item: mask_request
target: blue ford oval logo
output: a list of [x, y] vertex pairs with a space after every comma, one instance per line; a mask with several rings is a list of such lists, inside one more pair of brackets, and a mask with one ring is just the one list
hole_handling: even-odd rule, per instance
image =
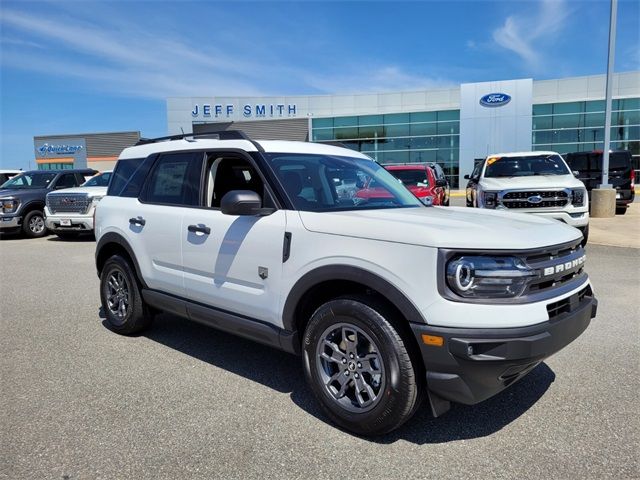
[[538, 204], [542, 202], [543, 200], [541, 196], [539, 195], [534, 195], [536, 196], [532, 196], [528, 197], [527, 201], [530, 203], [534, 204]]
[[489, 107], [499, 107], [507, 104], [511, 101], [511, 96], [507, 94], [503, 93], [490, 93], [480, 98], [479, 102], [482, 106]]

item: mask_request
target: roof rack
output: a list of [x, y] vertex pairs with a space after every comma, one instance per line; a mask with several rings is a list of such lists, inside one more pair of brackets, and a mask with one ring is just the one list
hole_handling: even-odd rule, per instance
[[150, 144], [165, 141], [179, 140], [191, 137], [191, 138], [202, 137], [209, 137], [214, 136], [220, 140], [248, 140], [255, 144], [255, 142], [248, 137], [243, 131], [237, 130], [216, 130], [216, 131], [192, 133], [185, 133], [154, 138], [140, 138], [135, 146]]

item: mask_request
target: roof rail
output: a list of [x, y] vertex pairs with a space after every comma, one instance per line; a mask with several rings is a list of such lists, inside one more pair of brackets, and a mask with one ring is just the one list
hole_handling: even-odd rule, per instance
[[243, 131], [237, 130], [216, 130], [216, 131], [192, 133], [185, 133], [154, 138], [140, 138], [135, 146], [150, 144], [165, 141], [179, 140], [191, 137], [190, 138], [215, 136], [221, 140], [248, 140], [255, 144]]

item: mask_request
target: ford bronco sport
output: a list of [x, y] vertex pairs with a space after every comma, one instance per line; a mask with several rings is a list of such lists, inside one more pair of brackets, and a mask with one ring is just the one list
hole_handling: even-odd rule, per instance
[[[476, 404], [508, 387], [579, 336], [595, 316], [597, 303], [586, 272], [580, 232], [569, 226], [541, 217], [496, 211], [425, 206], [382, 167], [364, 154], [331, 145], [278, 141], [255, 141], [236, 131], [219, 132], [218, 139], [184, 135], [142, 141], [122, 152], [106, 195], [95, 210], [96, 260], [102, 306], [109, 326], [120, 334], [133, 334], [147, 328], [157, 312], [164, 311], [300, 355], [306, 379], [326, 415], [341, 427], [360, 434], [374, 435], [389, 432], [409, 420], [425, 396], [435, 416], [445, 413], [452, 402]], [[335, 179], [370, 177], [390, 195], [366, 199], [337, 195]]]

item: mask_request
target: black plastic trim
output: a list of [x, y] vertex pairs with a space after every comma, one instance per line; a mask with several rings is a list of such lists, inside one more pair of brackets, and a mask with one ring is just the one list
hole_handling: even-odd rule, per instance
[[184, 298], [145, 288], [141, 291], [145, 302], [156, 308], [211, 327], [279, 349], [295, 354], [299, 353], [299, 348], [297, 344], [297, 337], [294, 332], [287, 331], [265, 322], [192, 301]]
[[101, 272], [97, 262], [101, 251], [107, 244], [114, 243], [118, 245], [124, 249], [132, 260], [134, 264], [134, 266], [138, 280], [145, 289], [146, 287], [146, 283], [143, 278], [137, 259], [131, 247], [125, 238], [119, 234], [114, 232], [108, 232], [100, 238], [96, 246], [95, 255], [97, 274], [99, 278]]
[[283, 323], [285, 330], [296, 331], [296, 323], [295, 312], [300, 302], [308, 291], [315, 286], [326, 281], [338, 281], [342, 280], [355, 282], [380, 293], [396, 307], [409, 322], [425, 324], [425, 320], [415, 306], [409, 301], [407, 297], [394, 286], [385, 280], [373, 273], [360, 268], [348, 265], [331, 265], [318, 268], [309, 272], [299, 279], [292, 288], [285, 302], [283, 313]]
[[284, 234], [283, 249], [283, 258], [282, 260], [284, 264], [289, 258], [290, 254], [292, 237], [292, 233], [290, 232], [285, 232]]
[[[553, 320], [526, 327], [510, 328], [483, 328], [477, 329], [438, 327], [416, 324], [411, 324], [412, 330], [419, 344], [426, 370], [427, 385], [431, 394], [435, 394], [438, 398], [465, 404], [475, 404], [496, 394], [524, 376], [544, 360], [569, 344], [583, 333], [597, 313], [597, 300], [591, 296], [587, 297], [571, 311], [564, 313]], [[425, 345], [421, 338], [422, 334], [444, 337], [444, 345], [440, 347]]]

